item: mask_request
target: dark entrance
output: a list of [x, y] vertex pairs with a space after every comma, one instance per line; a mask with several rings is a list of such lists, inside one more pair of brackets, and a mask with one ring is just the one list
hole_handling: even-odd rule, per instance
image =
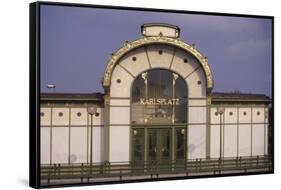
[[148, 150], [147, 148], [148, 154], [148, 161], [157, 161], [160, 163], [170, 161], [172, 156], [172, 146], [171, 129], [148, 129]]
[[150, 170], [162, 172], [183, 169], [186, 159], [186, 142], [187, 144], [186, 135], [186, 127], [175, 126], [157, 127], [145, 126], [140, 128], [133, 128], [132, 133], [132, 147], [131, 145], [132, 153], [132, 164], [140, 170], [147, 168]]
[[141, 169], [149, 169], [159, 171], [174, 170], [176, 165], [179, 163], [183, 163], [186, 157], [186, 147], [187, 141], [186, 137], [187, 121], [187, 86], [185, 81], [178, 73], [163, 69], [153, 69], [145, 72], [136, 77], [132, 86], [131, 119], [131, 160], [134, 166], [140, 166]]

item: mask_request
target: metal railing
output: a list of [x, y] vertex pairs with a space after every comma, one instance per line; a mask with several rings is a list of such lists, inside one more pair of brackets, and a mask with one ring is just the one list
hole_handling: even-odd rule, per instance
[[110, 162], [88, 164], [84, 163], [76, 164], [61, 164], [41, 165], [40, 176], [41, 174], [41, 180], [46, 180], [49, 185], [50, 180], [71, 179], [81, 179], [82, 183], [84, 179], [117, 177], [122, 181], [124, 177], [133, 176], [143, 176], [158, 177], [163, 174], [177, 174], [190, 175], [199, 173], [220, 174], [226, 172], [235, 172], [246, 173], [250, 171], [272, 171], [272, 161], [270, 156], [256, 156], [254, 157], [241, 157], [217, 159], [207, 159], [179, 160], [161, 161], [133, 162], [116, 162], [108, 163]]

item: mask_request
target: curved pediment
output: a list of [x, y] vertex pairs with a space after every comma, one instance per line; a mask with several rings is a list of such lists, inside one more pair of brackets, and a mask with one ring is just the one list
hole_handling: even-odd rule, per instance
[[207, 58], [202, 55], [195, 47], [188, 44], [177, 38], [173, 38], [162, 36], [154, 36], [150, 37], [146, 36], [142, 36], [141, 38], [131, 42], [125, 42], [123, 46], [113, 54], [112, 55], [106, 67], [103, 78], [102, 82], [105, 89], [111, 85], [111, 79], [114, 68], [115, 69], [116, 65], [118, 65], [120, 60], [125, 56], [134, 50], [138, 48], [143, 47], [145, 48], [150, 45], [157, 45], [155, 44], [162, 45], [169, 45], [167, 46], [175, 47], [184, 51], [191, 55], [196, 59], [197, 59], [200, 64], [201, 65], [205, 75], [206, 81], [206, 86], [208, 91], [211, 91], [214, 85], [212, 73], [210, 67], [209, 67]]

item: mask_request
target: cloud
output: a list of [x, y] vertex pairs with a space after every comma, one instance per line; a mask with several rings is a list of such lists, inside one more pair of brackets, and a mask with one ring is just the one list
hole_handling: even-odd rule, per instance
[[236, 43], [233, 44], [226, 49], [226, 54], [227, 58], [233, 62], [240, 63], [255, 62], [257, 62], [272, 61], [269, 59], [271, 55], [271, 48], [272, 44], [271, 43], [271, 39], [267, 39], [265, 40], [249, 40]]
[[176, 22], [180, 20], [188, 26], [198, 29], [203, 30], [201, 29], [208, 30], [213, 30], [219, 32], [224, 32], [235, 33], [247, 31], [256, 31], [260, 30], [263, 26], [265, 19], [251, 18], [242, 17], [222, 16], [209, 15], [191, 14], [170, 14], [170, 18], [174, 19]]

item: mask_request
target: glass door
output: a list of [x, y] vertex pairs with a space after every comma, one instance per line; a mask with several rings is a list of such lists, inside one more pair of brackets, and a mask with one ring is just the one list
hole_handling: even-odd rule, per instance
[[145, 141], [144, 143], [144, 129], [142, 128], [136, 128], [132, 130], [132, 160], [134, 165], [142, 165], [144, 161]]
[[158, 155], [157, 157], [158, 148], [157, 143], [158, 145], [157, 140], [158, 140], [157, 137], [157, 129], [148, 129], [148, 161], [155, 161], [159, 159], [157, 159]]
[[157, 163], [161, 163], [165, 161], [170, 161], [171, 159], [172, 148], [171, 143], [171, 129], [148, 129], [148, 161], [156, 161]]
[[[175, 127], [174, 132], [174, 144], [172, 141], [172, 129], [168, 127], [166, 128], [134, 128], [132, 131], [132, 162], [136, 168], [143, 169], [144, 164], [149, 164], [149, 168], [156, 171], [156, 170], [166, 171], [171, 169], [176, 170], [184, 169], [185, 164], [186, 160], [186, 127]], [[172, 163], [172, 158], [175, 160]], [[172, 155], [174, 151], [174, 157]]]

